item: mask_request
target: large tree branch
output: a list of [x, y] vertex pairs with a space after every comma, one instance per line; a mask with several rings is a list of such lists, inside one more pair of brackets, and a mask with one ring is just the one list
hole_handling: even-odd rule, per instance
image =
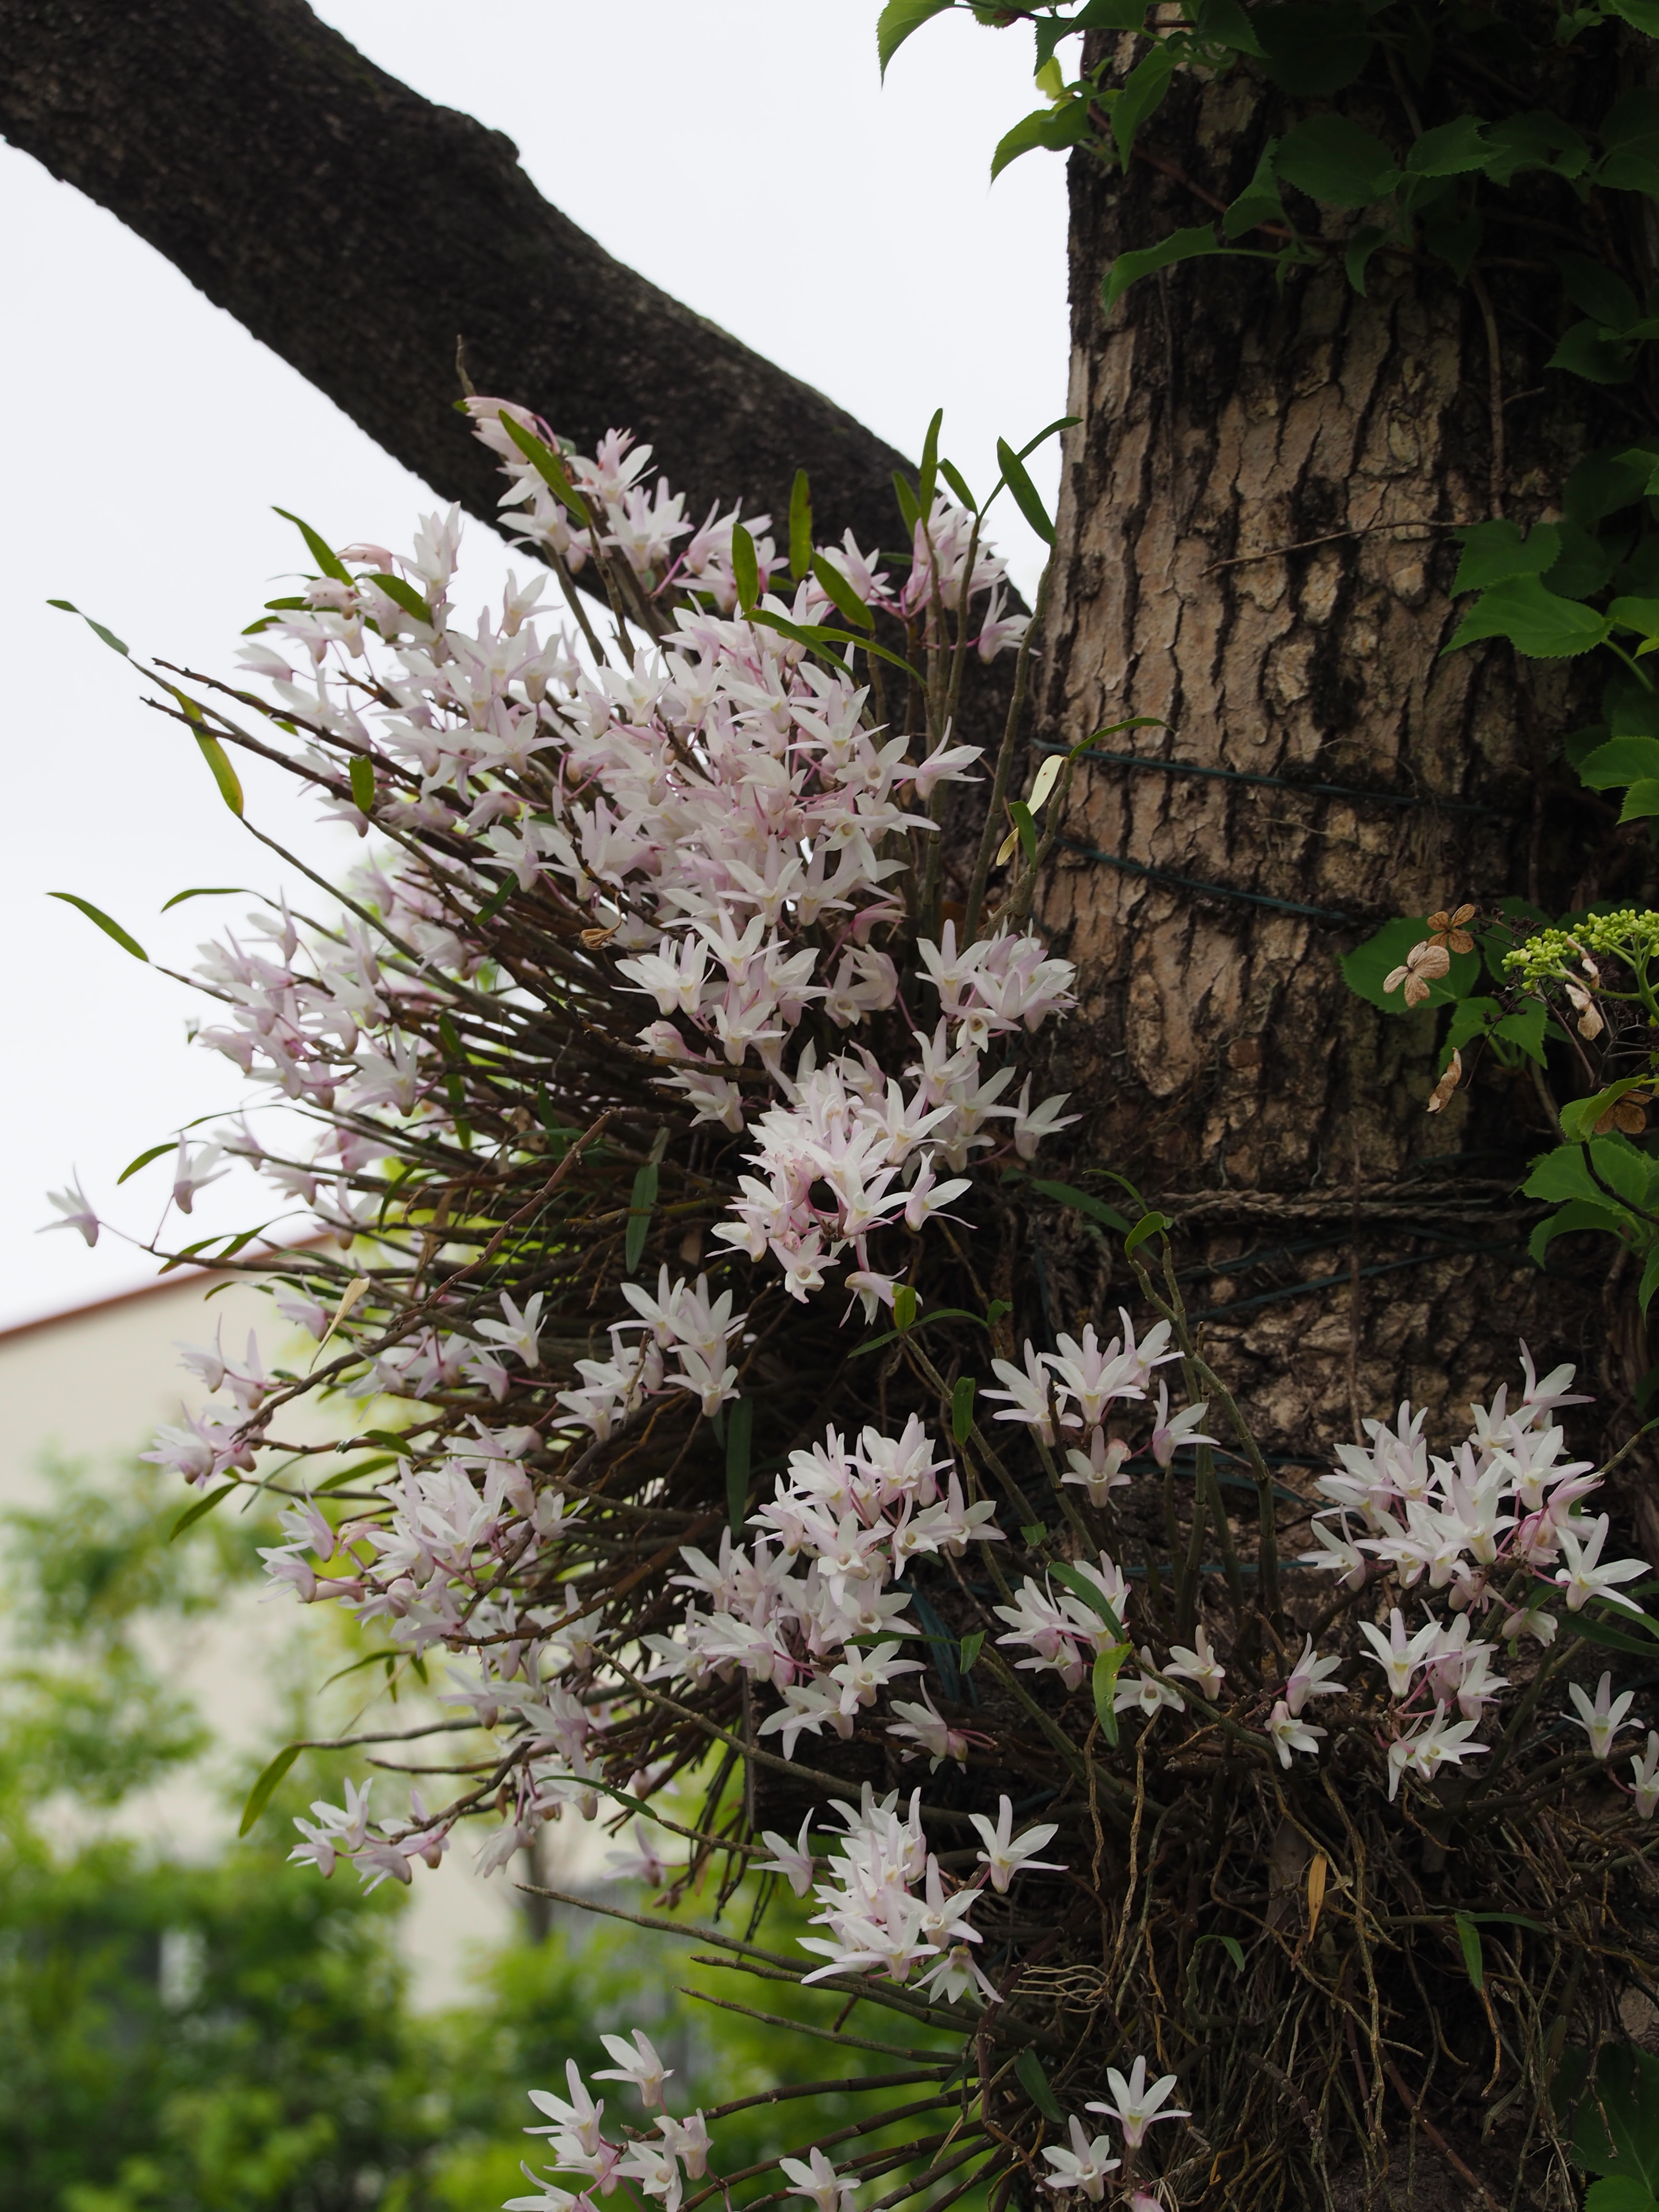
[[899, 524], [888, 477], [903, 458], [844, 412], [617, 262], [536, 191], [506, 136], [421, 98], [383, 72], [293, 0], [0, 0], [0, 133], [131, 227], [439, 493], [493, 520], [500, 477], [454, 410], [458, 335], [478, 389], [527, 402], [582, 449], [617, 423], [647, 439], [697, 520], [715, 499], [767, 506], [781, 520], [794, 468], [808, 469], [820, 532], [851, 526], [866, 545], [893, 542]]

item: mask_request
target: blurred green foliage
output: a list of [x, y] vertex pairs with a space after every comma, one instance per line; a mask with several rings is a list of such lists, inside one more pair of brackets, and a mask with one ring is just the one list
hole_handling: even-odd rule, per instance
[[[526, 2188], [519, 2162], [540, 2152], [526, 2089], [564, 2087], [564, 2064], [606, 2065], [600, 2034], [643, 2027], [672, 2068], [672, 2108], [708, 2107], [820, 2078], [902, 2069], [905, 2061], [846, 2041], [907, 2042], [903, 2024], [856, 2014], [831, 2044], [682, 1996], [681, 1984], [755, 2010], [835, 2029], [844, 1999], [696, 1962], [696, 1943], [669, 1945], [623, 1923], [556, 1908], [550, 1928], [478, 1959], [472, 2002], [442, 2014], [412, 2011], [396, 1936], [405, 1893], [285, 1864], [289, 1813], [337, 1783], [337, 1759], [308, 1753], [251, 1836], [206, 1864], [179, 1863], [113, 1831], [136, 1793], [187, 1768], [208, 1746], [199, 1719], [167, 1674], [180, 1633], [252, 1577], [259, 1529], [211, 1517], [170, 1545], [179, 1498], [143, 1474], [106, 1485], [62, 1467], [51, 1469], [53, 1510], [3, 1517], [4, 1653], [0, 1656], [0, 2212], [486, 2212]], [[717, 2124], [715, 2163], [728, 2173], [826, 2136], [855, 2116], [853, 2099], [832, 2093], [759, 2104]], [[765, 1943], [784, 1950], [806, 1911], [786, 1899], [768, 1918]], [[611, 2084], [612, 2115], [640, 2123], [634, 2092]], [[615, 1884], [605, 1900], [636, 1910], [638, 1889]]]

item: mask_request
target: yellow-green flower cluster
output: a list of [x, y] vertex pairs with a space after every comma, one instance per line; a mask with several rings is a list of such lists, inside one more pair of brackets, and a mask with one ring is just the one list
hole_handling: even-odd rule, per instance
[[1635, 965], [1659, 957], [1659, 911], [1622, 909], [1608, 914], [1589, 916], [1569, 929], [1542, 928], [1504, 957], [1504, 967], [1525, 986], [1534, 988], [1565, 976], [1571, 969], [1581, 972], [1585, 954], [1608, 957]]

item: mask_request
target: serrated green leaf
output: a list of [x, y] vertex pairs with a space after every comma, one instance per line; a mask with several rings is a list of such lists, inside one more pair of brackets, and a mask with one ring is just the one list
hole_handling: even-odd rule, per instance
[[1504, 581], [1488, 590], [1462, 623], [1444, 651], [1449, 653], [1486, 638], [1505, 638], [1528, 658], [1565, 658], [1579, 656], [1605, 641], [1610, 628], [1605, 617], [1581, 602], [1563, 599], [1548, 591], [1536, 576], [1522, 576]]
[[1634, 782], [1626, 794], [1619, 817], [1620, 826], [1659, 815], [1659, 779], [1647, 778]]
[[993, 152], [990, 173], [993, 183], [1013, 161], [1030, 151], [1039, 150], [1062, 152], [1089, 139], [1094, 134], [1089, 100], [1075, 96], [1058, 104], [1031, 112], [1003, 135]]
[[1110, 108], [1111, 132], [1120, 162], [1127, 168], [1139, 131], [1161, 105], [1167, 94], [1175, 69], [1175, 56], [1168, 47], [1159, 43], [1129, 72]]
[[1289, 225], [1275, 171], [1276, 158], [1280, 141], [1273, 137], [1266, 144], [1249, 183], [1225, 210], [1222, 217], [1223, 236], [1231, 241], [1265, 222]]
[[726, 1466], [728, 1522], [734, 1537], [741, 1531], [745, 1517], [750, 1479], [753, 1414], [753, 1401], [741, 1396], [726, 1405]]
[[1607, 1136], [1560, 1146], [1534, 1160], [1522, 1188], [1524, 1195], [1557, 1201], [1583, 1199], [1602, 1206], [1622, 1201], [1640, 1214], [1652, 1213], [1659, 1194], [1659, 1164], [1621, 1138]]
[[1177, 231], [1154, 246], [1120, 254], [1111, 264], [1102, 283], [1103, 305], [1109, 311], [1133, 284], [1155, 272], [1188, 259], [1224, 252], [1228, 250], [1217, 240], [1212, 225], [1200, 225]]
[[1487, 163], [1492, 151], [1485, 138], [1486, 125], [1481, 118], [1467, 115], [1424, 132], [1407, 154], [1405, 167], [1408, 173], [1430, 177], [1449, 177], [1480, 170]]
[[1571, 252], [1558, 251], [1551, 256], [1560, 275], [1568, 297], [1582, 313], [1615, 331], [1621, 331], [1640, 318], [1641, 306], [1629, 285], [1606, 264]]
[[1194, 13], [1194, 29], [1203, 44], [1219, 46], [1260, 58], [1263, 51], [1249, 17], [1237, 0], [1199, 0]]
[[77, 895], [63, 891], [51, 891], [47, 895], [72, 905], [80, 910], [107, 935], [133, 957], [148, 964], [149, 956], [140, 944], [108, 915], [88, 900]]
[[1361, 73], [1373, 48], [1363, 6], [1346, 4], [1308, 4], [1308, 0], [1292, 0], [1292, 3], [1253, 10], [1252, 21], [1262, 49], [1264, 74], [1282, 90], [1297, 96], [1323, 96], [1343, 88]]
[[1344, 251], [1344, 269], [1351, 287], [1361, 297], [1367, 295], [1366, 277], [1370, 262], [1377, 250], [1390, 240], [1391, 234], [1387, 228], [1369, 224], [1358, 229], [1350, 236]]
[[1612, 738], [1596, 746], [1577, 763], [1580, 779], [1589, 788], [1601, 790], [1624, 787], [1646, 778], [1659, 777], [1659, 738], [1645, 736], [1628, 735]]
[[1452, 533], [1463, 547], [1452, 586], [1453, 596], [1486, 589], [1515, 578], [1541, 575], [1555, 564], [1561, 550], [1561, 531], [1557, 525], [1538, 524], [1524, 536], [1518, 526], [1510, 520], [1493, 520], [1466, 527]]
[[1559, 368], [1598, 385], [1618, 386], [1629, 380], [1637, 358], [1634, 348], [1621, 338], [1608, 337], [1601, 325], [1590, 318], [1571, 325], [1546, 363], [1547, 368]]
[[970, 1376], [960, 1376], [953, 1386], [951, 1400], [951, 1428], [953, 1441], [959, 1447], [965, 1443], [973, 1428], [976, 1389], [975, 1379]]
[[1401, 177], [1389, 149], [1373, 134], [1335, 114], [1322, 113], [1308, 117], [1289, 131], [1280, 143], [1276, 163], [1278, 175], [1320, 202], [1346, 208], [1364, 207], [1392, 192]]
[[895, 54], [905, 41], [933, 16], [951, 8], [954, 0], [887, 0], [878, 20], [876, 36], [880, 73], [883, 77]]
[[255, 1781], [247, 1798], [238, 1832], [240, 1836], [246, 1836], [258, 1821], [273, 1794], [305, 1747], [299, 1744], [290, 1744], [276, 1753]]
[[1548, 1244], [1559, 1235], [1591, 1231], [1616, 1234], [1622, 1218], [1607, 1204], [1578, 1199], [1562, 1206], [1534, 1227], [1528, 1239], [1528, 1251], [1534, 1262], [1542, 1266]]

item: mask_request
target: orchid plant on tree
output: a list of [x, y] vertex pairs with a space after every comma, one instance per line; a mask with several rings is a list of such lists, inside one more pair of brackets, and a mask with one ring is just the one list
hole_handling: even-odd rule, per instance
[[[1522, 2105], [1511, 2161], [1548, 2160], [1550, 2069], [1659, 1964], [1638, 1906], [1650, 1893], [1659, 1753], [1650, 1691], [1611, 1686], [1659, 1633], [1594, 1501], [1607, 1471], [1569, 1455], [1570, 1369], [1522, 1370], [1443, 1456], [1408, 1405], [1327, 1462], [1270, 1468], [1188, 1322], [1163, 1216], [1031, 1177], [1036, 1151], [1074, 1121], [1038, 1058], [1077, 981], [1030, 921], [1070, 786], [1064, 748], [1027, 775], [1026, 678], [1040, 626], [1012, 602], [979, 503], [930, 430], [918, 481], [899, 480], [902, 551], [818, 544], [800, 478], [784, 530], [737, 508], [696, 520], [624, 434], [580, 456], [521, 407], [470, 396], [465, 408], [504, 471], [503, 514], [539, 567], [471, 627], [454, 612], [458, 518], [429, 517], [409, 554], [306, 537], [316, 573], [252, 625], [238, 684], [159, 666], [160, 708], [191, 733], [239, 813], [232, 748], [276, 762], [372, 842], [343, 886], [307, 915], [282, 902], [203, 950], [204, 1043], [231, 1057], [261, 1097], [210, 1145], [172, 1154], [178, 1210], [231, 1162], [250, 1163], [299, 1217], [162, 1255], [259, 1274], [314, 1352], [303, 1374], [211, 1346], [187, 1355], [212, 1403], [161, 1431], [150, 1456], [198, 1492], [198, 1515], [255, 1488], [289, 1501], [271, 1581], [380, 1632], [389, 1678], [442, 1659], [453, 1793], [384, 1812], [365, 1781], [300, 1821], [296, 1859], [407, 1883], [481, 1823], [480, 1866], [507, 1868], [555, 1820], [635, 1824], [614, 1878], [646, 1880], [666, 1911], [581, 1901], [679, 1934], [690, 1925], [739, 1973], [822, 1984], [842, 2002], [883, 2008], [900, 2032], [866, 2119], [740, 2174], [714, 2172], [720, 2113], [667, 2113], [665, 2067], [643, 2033], [611, 2049], [649, 2126], [612, 2121], [572, 2063], [565, 2095], [532, 2090], [551, 2155], [515, 2212], [582, 2212], [623, 2183], [667, 2208], [799, 2197], [830, 2212], [963, 2197], [1271, 2203], [1346, 2156], [1380, 2167], [1402, 2112], [1432, 2127], [1439, 2053], [1489, 2033], [1491, 2117]], [[1139, 1310], [1048, 1316], [1025, 1225], [1055, 1195], [1122, 1237], [1112, 1261]], [[958, 736], [971, 665], [1013, 655], [1006, 732], [992, 759]], [[811, 1933], [781, 1950], [756, 1940], [785, 1891], [811, 1904]], [[308, 1397], [333, 1413], [327, 1446], [284, 1436], [287, 1410]], [[1002, 446], [1003, 489], [1052, 537], [1020, 453]], [[90, 1241], [101, 1222], [76, 1185], [58, 1203]], [[301, 1747], [287, 1747], [254, 1790], [251, 1821]]]

